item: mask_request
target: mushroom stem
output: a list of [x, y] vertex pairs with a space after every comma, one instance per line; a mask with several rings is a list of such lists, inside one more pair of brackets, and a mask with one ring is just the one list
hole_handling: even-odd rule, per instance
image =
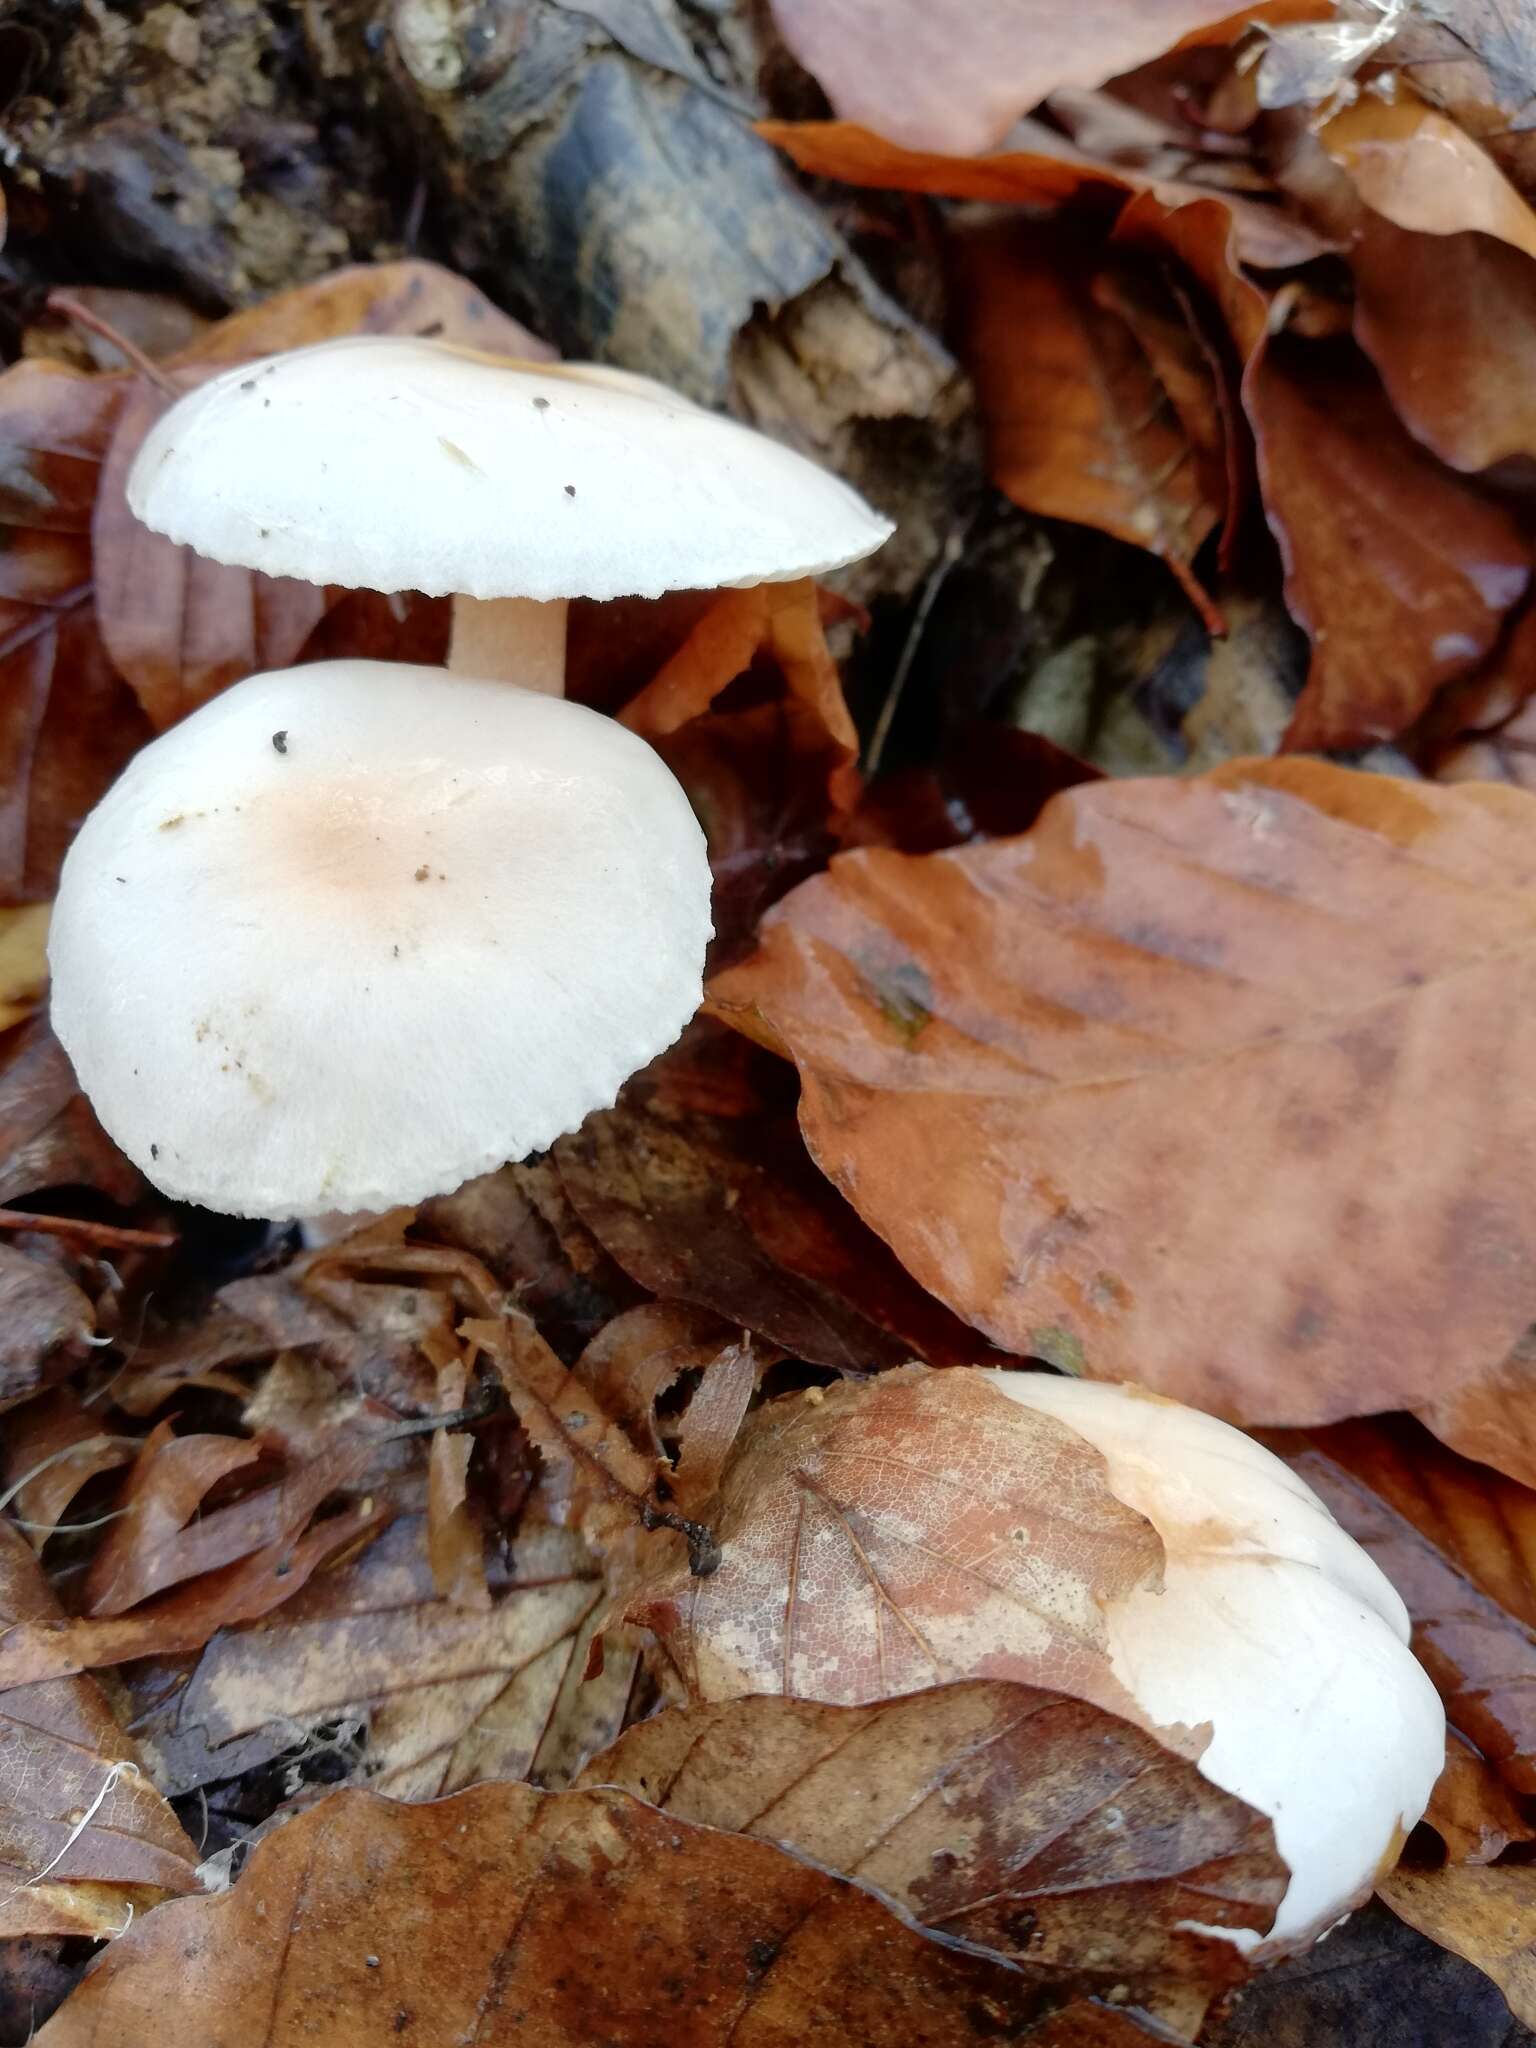
[[542, 601], [513, 597], [481, 600], [458, 594], [453, 600], [451, 636], [446, 666], [450, 671], [484, 680], [505, 681], [526, 689], [562, 697], [564, 693], [567, 604], [565, 600]]

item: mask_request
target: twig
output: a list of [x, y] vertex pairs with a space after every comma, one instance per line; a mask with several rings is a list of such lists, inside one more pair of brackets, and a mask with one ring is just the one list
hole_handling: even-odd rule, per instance
[[179, 395], [174, 384], [160, 367], [102, 317], [94, 313], [67, 291], [54, 290], [49, 293], [45, 302], [48, 310], [60, 314], [69, 321], [103, 339], [120, 352], [133, 369], [167, 397], [174, 398]]
[[178, 1233], [148, 1231], [100, 1223], [85, 1219], [40, 1215], [8, 1208], [0, 1208], [0, 1230], [27, 1231], [63, 1237], [78, 1237], [94, 1244], [122, 1249], [145, 1249], [166, 1250], [174, 1248], [179, 1242]]

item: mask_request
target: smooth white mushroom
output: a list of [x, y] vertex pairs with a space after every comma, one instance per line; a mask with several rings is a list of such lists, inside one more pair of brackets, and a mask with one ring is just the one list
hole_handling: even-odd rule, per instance
[[404, 665], [340, 660], [254, 677], [226, 692], [141, 752], [86, 821], [65, 861], [50, 938], [53, 1024], [102, 1123], [130, 1158], [165, 1192], [237, 1214], [289, 1216], [415, 1201], [545, 1145], [615, 1098], [622, 1082], [674, 1039], [697, 1006], [710, 923], [706, 844], [683, 792], [656, 753], [616, 722], [559, 699]]
[[1164, 1588], [1106, 1606], [1115, 1672], [1152, 1724], [1208, 1725], [1212, 1734], [1198, 1762], [1203, 1775], [1267, 1815], [1292, 1878], [1265, 1947], [1283, 1948], [1319, 1934], [1359, 1902], [1423, 1812], [1444, 1760], [1444, 1715], [1437, 1693], [1408, 1647], [1409, 1619], [1395, 1588], [1296, 1474], [1263, 1447], [1222, 1421], [1136, 1388], [1024, 1373], [988, 1372], [987, 1377], [1013, 1400], [1062, 1421], [1102, 1452], [1112, 1492], [1154, 1524], [1167, 1552]]
[[152, 429], [130, 471], [128, 501], [142, 522], [216, 561], [320, 583], [455, 597], [450, 669], [562, 693], [567, 600], [739, 586], [819, 574], [873, 552], [893, 531], [847, 484], [793, 452], [642, 377], [597, 366], [514, 363], [429, 340], [372, 336], [337, 340], [234, 368], [180, 399]]

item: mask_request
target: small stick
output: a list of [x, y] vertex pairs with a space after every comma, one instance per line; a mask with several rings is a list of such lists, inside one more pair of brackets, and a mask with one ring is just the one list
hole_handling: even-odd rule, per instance
[[134, 370], [167, 397], [174, 398], [180, 394], [166, 373], [126, 337], [121, 334], [106, 320], [93, 312], [67, 291], [52, 290], [45, 301], [47, 309], [105, 340], [121, 353]]
[[47, 1235], [82, 1238], [94, 1244], [117, 1248], [167, 1250], [175, 1247], [180, 1240], [175, 1232], [153, 1232], [95, 1222], [89, 1220], [36, 1214], [8, 1208], [0, 1208], [0, 1230], [29, 1231]]

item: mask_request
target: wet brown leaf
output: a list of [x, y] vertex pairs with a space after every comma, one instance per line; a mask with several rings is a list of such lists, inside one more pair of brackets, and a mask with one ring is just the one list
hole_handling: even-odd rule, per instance
[[262, 1461], [262, 1447], [243, 1438], [213, 1434], [175, 1435], [170, 1422], [161, 1422], [146, 1439], [127, 1478], [119, 1500], [120, 1511], [100, 1543], [87, 1574], [82, 1605], [92, 1615], [118, 1615], [169, 1586], [232, 1562], [273, 1539], [280, 1516], [253, 1514], [254, 1496], [235, 1507], [202, 1512], [205, 1499], [220, 1483]]
[[[130, 1912], [195, 1888], [195, 1855], [173, 1814], [148, 1778], [94, 1679], [74, 1677], [9, 1690], [0, 1696], [0, 1934], [115, 1935], [129, 1921]], [[45, 1624], [61, 1614], [31, 1552], [11, 1525], [0, 1523], [0, 1625]]]
[[1536, 2025], [1536, 1871], [1528, 1866], [1486, 1867], [1449, 1865], [1433, 1872], [1400, 1868], [1381, 1881], [1379, 1894], [1399, 1917], [1443, 1947], [1476, 1965], [1498, 1985], [1516, 2018], [1527, 2025]]
[[[1104, 1378], [1130, 1378], [1241, 1422], [1318, 1422], [1399, 1405], [1430, 1412], [1499, 1370], [1535, 1306], [1536, 1134], [1521, 1119], [1528, 1098], [1532, 808], [1514, 792], [1477, 786], [1437, 789], [1308, 762], [1235, 763], [1200, 778], [1100, 783], [1056, 797], [1027, 837], [917, 858], [876, 851], [846, 855], [769, 915], [758, 955], [711, 983], [715, 1010], [793, 1057], [802, 1074], [801, 1123], [816, 1161], [921, 1282], [998, 1342]], [[1515, 1420], [1500, 1460], [1518, 1477], [1536, 1473]]]
[[1349, 1424], [1297, 1438], [1270, 1438], [1354, 1538], [1371, 1554], [1402, 1595], [1413, 1623], [1415, 1650], [1442, 1695], [1450, 1723], [1520, 1796], [1536, 1793], [1536, 1540], [1536, 1494], [1444, 1450], [1412, 1425], [1374, 1421]]
[[1163, 1549], [1151, 1526], [1110, 1493], [1102, 1458], [1081, 1437], [975, 1380], [910, 1368], [775, 1401], [751, 1416], [709, 1516], [724, 1559], [711, 1576], [692, 1577], [680, 1555], [656, 1564], [625, 1618], [654, 1630], [680, 1684], [695, 1701], [720, 1701], [756, 1691], [841, 1704], [862, 1704], [972, 1676], [1052, 1683], [1117, 1712], [1126, 1702], [1108, 1666], [1101, 1604], [1160, 1575]]
[[1289, 1877], [1264, 1820], [1143, 1732], [1082, 1701], [1024, 1686], [970, 1682], [860, 1709], [762, 1697], [666, 1712], [630, 1730], [588, 1766], [579, 1783], [618, 1786], [683, 1820], [766, 1839], [881, 1891], [928, 1927], [1038, 1969], [1070, 1969], [1135, 2004], [1197, 2023], [1212, 1994], [1245, 1974], [1234, 1947], [1194, 1932], [1189, 1922], [1266, 1932]]
[[[874, 2048], [896, 2037], [929, 2048], [968, 2048], [990, 2036], [1050, 2047], [1136, 2039], [1135, 2020], [1111, 2011], [1051, 2016], [1063, 1994], [989, 1959], [928, 1940], [865, 1892], [760, 1842], [680, 1823], [618, 1791], [543, 1792], [491, 1783], [428, 1806], [395, 1805], [363, 1790], [338, 1793], [262, 1840], [230, 1894], [161, 1911], [112, 1946], [38, 2038], [38, 2048], [148, 2048], [215, 2015], [230, 2042], [262, 2033], [269, 2048], [324, 2040], [333, 2048], [370, 2048], [397, 2033], [430, 2048], [474, 2038], [479, 2047], [650, 2048], [663, 2037], [696, 2048]], [[602, 1968], [587, 1960], [596, 1929], [602, 1931]]]
[[1286, 745], [1297, 750], [1349, 746], [1394, 736], [1416, 721], [1439, 688], [1466, 675], [1493, 646], [1507, 614], [1530, 586], [1530, 544], [1514, 514], [1435, 461], [1400, 426], [1372, 369], [1347, 344], [1294, 342], [1283, 337], [1268, 344], [1249, 366], [1244, 395], [1256, 433], [1264, 506], [1286, 562], [1286, 603], [1313, 641], [1313, 663]]
[[1025, 510], [1091, 525], [1160, 556], [1173, 571], [1213, 631], [1220, 630], [1220, 616], [1192, 569], [1195, 555], [1220, 518], [1225, 497], [1209, 498], [1189, 439], [1130, 327], [1096, 298], [1091, 274], [1074, 260], [1066, 242], [1033, 224], [1005, 221], [976, 228], [952, 240], [952, 268], [963, 356], [974, 382], [992, 480]]
[[1364, 93], [1328, 120], [1319, 136], [1333, 160], [1346, 170], [1365, 204], [1400, 228], [1445, 237], [1478, 230], [1536, 258], [1536, 216], [1491, 157], [1457, 124], [1406, 91], [1393, 98]]
[[905, 1275], [895, 1258], [817, 1173], [794, 1126], [793, 1098], [777, 1069], [708, 1024], [698, 1023], [673, 1048], [627, 1084], [615, 1109], [590, 1116], [578, 1132], [558, 1141], [553, 1153], [566, 1192], [582, 1219], [621, 1266], [654, 1295], [703, 1307], [811, 1362], [860, 1370], [921, 1356], [936, 1364], [984, 1362], [985, 1345]]
[[1063, 86], [1095, 87], [1166, 52], [1188, 34], [1232, 19], [1230, 0], [1094, 0], [1068, 13], [1048, 0], [833, 0], [773, 0], [774, 17], [791, 52], [818, 80], [839, 115], [912, 148], [967, 156], [997, 146], [1020, 115]]

